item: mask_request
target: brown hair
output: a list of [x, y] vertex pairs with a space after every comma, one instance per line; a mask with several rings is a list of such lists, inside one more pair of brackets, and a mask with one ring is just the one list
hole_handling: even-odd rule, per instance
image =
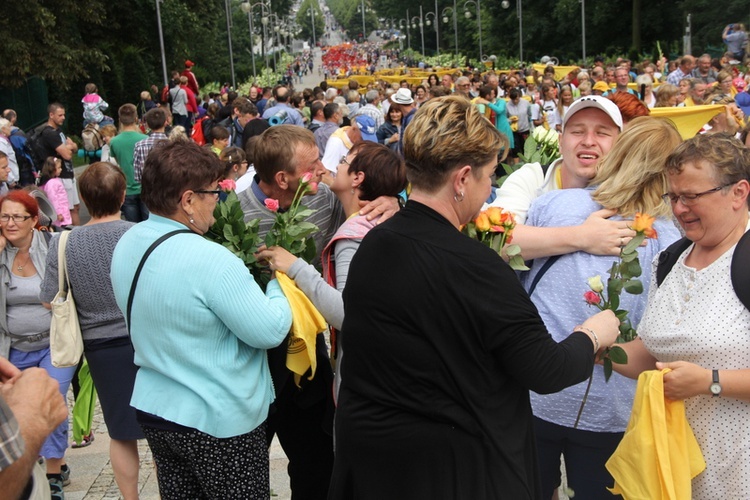
[[172, 215], [178, 208], [182, 194], [187, 190], [193, 190], [200, 189], [218, 180], [223, 178], [224, 165], [214, 153], [190, 141], [163, 141], [153, 148], [147, 157], [143, 171], [141, 199], [149, 210], [159, 215], [166, 216]]
[[314, 135], [308, 129], [294, 125], [278, 125], [267, 129], [258, 137], [262, 138], [256, 143], [253, 158], [256, 171], [261, 181], [271, 185], [274, 181], [274, 176], [278, 171], [294, 172], [296, 166], [295, 157], [297, 147], [301, 144], [317, 147]]
[[118, 114], [119, 122], [121, 126], [128, 126], [136, 124], [137, 119], [137, 109], [135, 105], [129, 103], [121, 105], [118, 110]]
[[105, 216], [117, 214], [120, 210], [126, 188], [126, 182], [125, 175], [119, 167], [107, 162], [97, 162], [92, 164], [79, 176], [78, 183], [81, 197], [89, 212], [94, 217], [100, 218]]
[[451, 172], [462, 165], [470, 165], [477, 176], [480, 167], [496, 159], [501, 149], [507, 149], [508, 141], [468, 100], [460, 96], [449, 96], [430, 100], [420, 107], [404, 134], [404, 155], [406, 162], [408, 179], [415, 187], [432, 194], [442, 187]]
[[364, 180], [359, 186], [361, 200], [371, 201], [381, 196], [396, 196], [406, 187], [407, 183], [405, 166], [400, 156], [392, 150], [384, 145], [367, 141], [364, 141], [355, 145], [349, 153], [357, 153], [348, 169], [348, 173], [364, 172], [365, 176]]

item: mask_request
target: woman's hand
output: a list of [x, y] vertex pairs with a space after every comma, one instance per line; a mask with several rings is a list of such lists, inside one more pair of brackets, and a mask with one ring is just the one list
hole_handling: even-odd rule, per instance
[[255, 256], [260, 260], [266, 260], [273, 271], [279, 271], [287, 273], [291, 266], [298, 258], [282, 247], [275, 246], [269, 248], [261, 249]]
[[394, 143], [399, 141], [400, 135], [398, 132], [396, 132], [389, 138], [388, 142], [390, 143]]
[[58, 214], [57, 216], [57, 220], [59, 221], [63, 221], [64, 220], [64, 216], [62, 214]]
[[682, 361], [670, 362], [672, 363], [657, 362], [655, 367], [659, 370], [666, 369], [672, 370], [664, 374], [664, 391], [665, 397], [671, 400], [681, 400], [701, 394], [709, 394], [709, 388], [712, 382], [712, 375], [711, 370], [706, 369], [692, 363]]
[[595, 340], [594, 336], [589, 332], [593, 331], [599, 344], [599, 351], [614, 344], [619, 334], [619, 328], [620, 322], [612, 310], [606, 310], [598, 313], [587, 319], [582, 325], [582, 331], [591, 337], [593, 342]]

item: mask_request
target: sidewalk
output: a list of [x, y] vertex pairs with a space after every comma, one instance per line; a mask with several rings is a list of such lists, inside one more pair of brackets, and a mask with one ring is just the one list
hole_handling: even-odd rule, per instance
[[[109, 438], [98, 401], [93, 424], [95, 439], [90, 446], [78, 449], [69, 448], [66, 454], [66, 459], [71, 469], [71, 484], [64, 488], [66, 500], [95, 500], [120, 498], [109, 459]], [[273, 500], [291, 500], [291, 493], [287, 472], [288, 461], [276, 438], [270, 449], [270, 478]], [[141, 500], [156, 500], [160, 498], [153, 460], [146, 441], [139, 441], [141, 464], [139, 483]]]

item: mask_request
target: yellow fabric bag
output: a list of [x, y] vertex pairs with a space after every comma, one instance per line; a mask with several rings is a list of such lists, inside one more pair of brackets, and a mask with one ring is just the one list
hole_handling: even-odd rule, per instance
[[661, 371], [654, 370], [643, 372], [639, 377], [630, 419], [623, 438], [615, 452], [605, 465], [615, 480], [614, 488], [607, 488], [614, 494], [622, 495], [625, 500], [682, 500], [691, 498], [691, 480], [705, 469], [706, 465], [697, 441], [686, 419], [684, 402], [664, 399], [663, 375], [671, 370], [666, 369]]
[[316, 356], [316, 336], [327, 329], [327, 324], [325, 320], [309, 299], [297, 286], [295, 282], [284, 273], [277, 271], [276, 278], [291, 307], [292, 315], [292, 329], [287, 352], [286, 367], [293, 372], [296, 385], [299, 386], [301, 376], [305, 374], [307, 370], [311, 369], [310, 380], [314, 375], [317, 367]]

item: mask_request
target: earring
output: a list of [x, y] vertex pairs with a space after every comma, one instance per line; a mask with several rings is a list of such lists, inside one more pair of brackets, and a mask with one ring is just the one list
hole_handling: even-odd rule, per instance
[[191, 224], [195, 224], [195, 222], [193, 218], [190, 218], [189, 221]]
[[454, 199], [455, 201], [460, 203], [461, 202], [464, 200], [464, 194], [463, 192], [459, 192], [461, 193], [454, 194]]

